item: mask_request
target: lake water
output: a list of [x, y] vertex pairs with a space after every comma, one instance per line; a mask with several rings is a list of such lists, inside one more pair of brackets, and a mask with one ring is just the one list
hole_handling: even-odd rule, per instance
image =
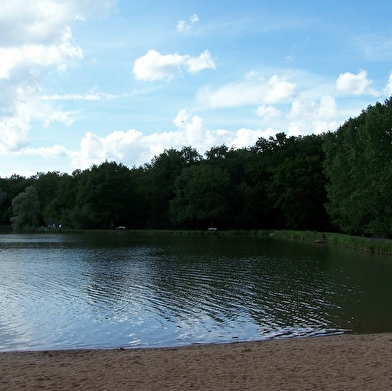
[[0, 351], [88, 348], [148, 347], [177, 346], [198, 343], [214, 343], [257, 340], [282, 337], [310, 336], [348, 332], [361, 333], [392, 332], [392, 259], [326, 245], [287, 241], [274, 238], [245, 237], [105, 234], [59, 235], [9, 235], [0, 235]]

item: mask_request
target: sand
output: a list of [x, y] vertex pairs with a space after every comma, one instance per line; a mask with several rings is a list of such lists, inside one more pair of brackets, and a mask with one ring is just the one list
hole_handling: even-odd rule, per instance
[[392, 334], [373, 334], [371, 335], [348, 335], [272, 340], [257, 342], [193, 346], [177, 348], [49, 351], [39, 352], [10, 352], [0, 353], [0, 389], [9, 391], [16, 390], [215, 390], [381, 390], [392, 390]]

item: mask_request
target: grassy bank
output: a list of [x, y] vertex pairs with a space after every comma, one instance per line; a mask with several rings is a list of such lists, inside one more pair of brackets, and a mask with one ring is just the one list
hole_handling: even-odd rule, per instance
[[[392, 255], [392, 240], [388, 239], [382, 239], [362, 237], [336, 233], [325, 233], [327, 240], [327, 244], [355, 249], [375, 253], [386, 255]], [[319, 239], [321, 235], [321, 232], [299, 231], [289, 231], [284, 230], [280, 231], [273, 231], [272, 233], [273, 237], [277, 237], [295, 240], [312, 241]]]
[[[103, 234], [136, 235], [178, 235], [201, 236], [268, 236], [272, 238], [280, 238], [310, 242], [312, 242], [320, 238], [322, 233], [314, 231], [271, 230], [229, 230], [225, 231], [193, 230], [82, 230], [62, 229], [44, 230], [33, 228], [28, 232], [23, 233], [31, 233], [44, 232], [49, 234], [68, 233]], [[362, 237], [336, 233], [325, 233], [327, 241], [326, 245], [334, 245], [384, 255], [392, 255], [392, 240], [388, 239], [382, 239]], [[9, 228], [8, 230], [1, 233], [10, 232]]]
[[[93, 233], [120, 234], [133, 235], [180, 235], [203, 236], [267, 236], [301, 241], [312, 242], [320, 238], [322, 233], [314, 231], [268, 230], [230, 230], [226, 231], [176, 230], [126, 230], [122, 231], [116, 230], [92, 230], [84, 232]], [[328, 245], [332, 245], [386, 255], [392, 255], [392, 240], [386, 239], [379, 239], [362, 237], [336, 233], [325, 233]]]
[[85, 233], [94, 233], [115, 234], [138, 235], [177, 235], [200, 236], [262, 236], [268, 236], [271, 231], [265, 230], [231, 230], [223, 231], [215, 230], [217, 231], [199, 230], [86, 230]]

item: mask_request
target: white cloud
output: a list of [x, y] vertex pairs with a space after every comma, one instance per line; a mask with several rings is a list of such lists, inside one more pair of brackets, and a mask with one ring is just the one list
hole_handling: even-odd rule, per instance
[[347, 93], [355, 95], [360, 95], [368, 91], [368, 87], [370, 86], [371, 82], [367, 77], [367, 71], [361, 70], [356, 75], [349, 72], [343, 73], [345, 74], [340, 74], [337, 80], [336, 85], [338, 90]]
[[275, 75], [270, 78], [268, 82], [269, 87], [266, 92], [265, 99], [264, 97], [265, 102], [270, 103], [274, 103], [282, 101], [286, 101], [287, 99], [291, 99], [296, 96], [298, 92], [295, 84], [287, 82], [284, 80], [279, 79], [279, 77]]
[[31, 83], [26, 86], [18, 86], [13, 84], [0, 82], [0, 86], [2, 85], [6, 87], [3, 92], [9, 100], [7, 103], [0, 94], [1, 98], [0, 104], [3, 112], [0, 116], [0, 150], [2, 153], [15, 152], [30, 145], [28, 134], [31, 128], [31, 120], [37, 119], [43, 122], [44, 126], [48, 126], [52, 121], [61, 122], [67, 125], [71, 125], [73, 120], [69, 115], [69, 113], [58, 110], [46, 102], [40, 101], [40, 94], [38, 85], [34, 85]]
[[154, 50], [149, 50], [147, 54], [139, 58], [135, 61], [133, 71], [136, 79], [147, 81], [152, 81], [166, 78], [170, 80], [176, 76], [181, 75], [181, 66], [185, 61], [185, 56], [181, 56], [177, 54], [162, 55]]
[[43, 100], [77, 100], [96, 101], [100, 101], [106, 99], [110, 99], [115, 98], [115, 95], [103, 93], [101, 92], [94, 92], [96, 93], [76, 94], [64, 94], [62, 95], [58, 94], [48, 95], [44, 95], [40, 98]]
[[208, 107], [214, 108], [225, 107], [236, 107], [250, 105], [272, 104], [289, 102], [298, 95], [297, 86], [293, 83], [288, 82], [275, 75], [271, 77], [268, 81], [262, 79], [257, 81], [251, 80], [241, 83], [231, 83], [212, 91], [207, 87], [198, 91], [197, 96], [197, 100], [202, 104]]
[[37, 74], [41, 68], [52, 66], [56, 66], [58, 70], [62, 71], [66, 69], [68, 65], [72, 64], [83, 57], [82, 51], [79, 47], [71, 46], [70, 41], [72, 36], [70, 28], [68, 26], [58, 39], [57, 42], [48, 45], [36, 44], [25, 44], [15, 47], [0, 47], [0, 57], [2, 60], [0, 64], [0, 78], [5, 79], [9, 79], [14, 76], [23, 74], [34, 71]]
[[392, 95], [392, 72], [389, 77], [387, 85], [384, 89], [383, 91], [385, 95], [390, 96]]
[[173, 122], [177, 127], [181, 127], [183, 124], [187, 122], [191, 115], [185, 110], [183, 108], [178, 114], [174, 120]]
[[215, 63], [214, 63], [208, 50], [206, 50], [202, 53], [201, 53], [199, 57], [195, 58], [190, 57], [186, 62], [186, 64], [190, 73], [196, 73], [204, 69], [216, 69]]
[[294, 136], [305, 135], [314, 133], [319, 134], [330, 130], [334, 130], [338, 127], [337, 118], [337, 108], [335, 99], [327, 95], [322, 98], [319, 103], [313, 101], [309, 102], [304, 102], [296, 99], [292, 104], [291, 111], [289, 117], [291, 121], [289, 127], [288, 136]]
[[58, 158], [65, 157], [70, 155], [70, 153], [65, 147], [57, 145], [52, 146], [54, 147], [29, 148], [25, 149], [23, 152], [23, 154], [34, 156], [36, 156], [53, 159], [54, 158]]
[[[66, 126], [70, 126], [74, 123], [74, 119], [70, 116], [72, 113], [59, 110], [55, 110], [53, 111], [51, 107], [45, 109], [49, 109], [47, 113], [46, 112], [42, 119], [43, 120], [43, 124], [46, 128], [48, 126], [53, 122], [59, 122], [65, 124]], [[41, 109], [43, 108], [42, 106]]]
[[182, 20], [178, 21], [177, 26], [178, 31], [182, 33], [188, 33], [193, 29], [193, 25], [200, 20], [197, 14], [193, 14], [189, 19], [190, 23]]
[[188, 55], [170, 54], [166, 55], [162, 55], [158, 52], [154, 50], [149, 50], [147, 54], [137, 59], [134, 64], [133, 71], [136, 79], [147, 81], [153, 81], [163, 79], [170, 80], [177, 76], [181, 76], [183, 67], [190, 73], [196, 73], [206, 68], [215, 69], [215, 65], [208, 50], [201, 53], [199, 57], [192, 57]]
[[26, 147], [30, 144], [30, 140], [28, 139], [27, 135], [31, 127], [29, 123], [30, 118], [16, 111], [16, 115], [0, 120], [0, 153], [14, 152]]
[[190, 20], [193, 24], [194, 23], [199, 21], [199, 18], [197, 14], [193, 14], [190, 18]]
[[189, 25], [186, 21], [180, 20], [177, 25], [177, 29], [181, 32], [185, 32], [189, 31], [191, 27]]
[[260, 105], [255, 112], [256, 114], [264, 119], [264, 121], [269, 121], [273, 119], [281, 116], [282, 114], [279, 110], [272, 106]]
[[255, 144], [257, 140], [261, 137], [269, 137], [271, 130], [274, 134], [277, 132], [273, 132], [271, 128], [269, 128], [265, 131], [259, 130], [261, 129], [254, 130], [245, 128], [241, 128], [236, 132], [236, 136], [229, 145], [234, 147], [237, 148], [245, 147], [249, 147]]
[[72, 161], [71, 166], [75, 169], [83, 169], [89, 167], [93, 164], [101, 163], [106, 160], [119, 160], [125, 163], [131, 160], [137, 155], [144, 156], [144, 147], [142, 141], [143, 137], [142, 134], [133, 129], [126, 132], [120, 131], [115, 131], [105, 137], [101, 138], [91, 132], [87, 132], [81, 142], [81, 147], [80, 152], [71, 152]]
[[100, 137], [90, 132], [86, 133], [81, 142], [81, 151], [68, 153], [72, 159], [71, 168], [86, 169], [93, 164], [99, 164], [106, 160], [117, 160], [129, 166], [136, 165], [142, 165], [149, 162], [156, 155], [162, 153], [165, 149], [172, 148], [180, 149], [184, 146], [190, 145], [202, 154], [213, 146], [224, 144], [238, 148], [252, 146], [259, 137], [269, 137], [277, 132], [270, 128], [263, 131], [259, 129], [254, 130], [242, 128], [235, 132], [220, 129], [212, 130], [208, 129], [203, 119], [197, 115], [193, 115], [185, 110], [181, 110], [173, 121], [177, 129], [171, 131], [144, 135], [134, 129], [126, 131], [116, 131], [104, 137]]
[[76, 21], [82, 21], [88, 16], [98, 17], [106, 12], [116, 4], [116, 0], [69, 0], [65, 1], [47, 0], [32, 1], [30, 0], [14, 0], [10, 1], [3, 1], [1, 5], [0, 22], [0, 41], [5, 47], [20, 46], [27, 44], [33, 44], [46, 46], [57, 42], [59, 37], [63, 35], [66, 29]]
[[73, 121], [70, 113], [64, 112], [59, 108], [42, 99], [41, 88], [43, 77], [50, 68], [61, 72], [77, 63], [83, 56], [82, 49], [73, 43], [71, 26], [76, 22], [90, 16], [96, 17], [104, 13], [115, 4], [115, 0], [69, 0], [65, 1], [49, 0], [32, 1], [28, 0], [2, 1], [0, 17], [0, 149], [3, 153], [14, 152], [27, 147], [30, 143], [28, 136], [33, 120], [43, 121], [44, 127], [54, 121], [62, 122], [69, 126]]

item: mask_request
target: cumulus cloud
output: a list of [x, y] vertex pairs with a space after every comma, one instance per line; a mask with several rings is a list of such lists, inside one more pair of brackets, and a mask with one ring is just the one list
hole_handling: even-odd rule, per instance
[[289, 102], [299, 94], [295, 84], [282, 79], [275, 75], [266, 81], [262, 79], [255, 81], [251, 80], [241, 83], [230, 83], [213, 91], [208, 87], [203, 88], [197, 92], [197, 100], [202, 104], [208, 107], [214, 108], [227, 107], [236, 107], [250, 105], [272, 104]]
[[172, 148], [180, 149], [184, 146], [190, 145], [202, 154], [213, 146], [225, 144], [230, 147], [239, 148], [253, 146], [259, 137], [269, 138], [278, 132], [271, 128], [263, 130], [259, 129], [241, 128], [236, 131], [230, 131], [223, 129], [209, 129], [201, 117], [185, 110], [180, 110], [173, 121], [175, 128], [170, 131], [145, 135], [135, 129], [124, 131], [115, 131], [103, 137], [88, 131], [82, 138], [79, 151], [71, 151], [57, 144], [52, 147], [34, 148], [27, 146], [19, 151], [17, 155], [38, 156], [52, 159], [71, 158], [71, 169], [85, 169], [94, 164], [100, 164], [106, 160], [120, 161], [129, 167], [142, 165], [151, 161], [154, 156], [162, 153], [165, 149]]
[[278, 117], [281, 116], [281, 112], [273, 106], [272, 106], [260, 105], [255, 112], [256, 114], [257, 115], [261, 117], [266, 121], [268, 121]]
[[193, 14], [189, 19], [189, 22], [182, 20], [178, 21], [177, 26], [178, 31], [182, 33], [187, 33], [191, 32], [194, 26], [193, 25], [200, 20], [197, 14]]
[[24, 154], [32, 156], [36, 156], [53, 159], [54, 158], [58, 158], [70, 156], [70, 153], [65, 147], [57, 145], [55, 145], [52, 147], [28, 148], [23, 151], [23, 155]]
[[35, 1], [27, 0], [13, 0], [2, 2], [1, 6], [0, 21], [0, 35], [2, 44], [6, 47], [22, 46], [28, 44], [44, 45], [45, 46], [53, 44], [57, 42], [59, 36], [62, 36], [69, 26], [76, 21], [81, 21], [88, 17], [97, 17], [105, 13], [116, 4], [116, 0], [70, 0], [66, 1], [46, 0]]
[[204, 52], [200, 54], [200, 56], [196, 58], [190, 57], [185, 61], [185, 63], [190, 73], [195, 73], [199, 72], [204, 69], [216, 69], [215, 63], [214, 63], [208, 50], [205, 50]]
[[271, 129], [273, 128], [268, 128], [267, 130], [263, 131], [259, 129], [255, 130], [246, 128], [240, 128], [236, 133], [235, 137], [228, 146], [232, 146], [236, 148], [249, 147], [255, 144], [257, 140], [261, 137], [267, 138], [271, 135], [277, 133]]
[[41, 67], [56, 66], [58, 70], [63, 71], [71, 64], [83, 57], [81, 48], [70, 45], [71, 31], [68, 27], [59, 38], [58, 42], [49, 45], [35, 44], [27, 44], [17, 47], [0, 47], [0, 57], [2, 60], [0, 64], [0, 79], [9, 79], [14, 76], [22, 74], [33, 69], [36, 73]]
[[184, 146], [190, 145], [202, 154], [213, 146], [224, 144], [238, 148], [254, 145], [259, 137], [268, 137], [277, 133], [271, 128], [264, 130], [258, 129], [254, 130], [243, 128], [233, 132], [222, 129], [209, 130], [202, 118], [184, 110], [180, 110], [173, 122], [176, 128], [170, 131], [145, 135], [134, 129], [126, 131], [116, 131], [102, 138], [91, 132], [86, 133], [81, 142], [80, 151], [68, 152], [72, 159], [71, 165], [73, 169], [84, 169], [89, 167], [93, 164], [99, 164], [106, 160], [117, 160], [129, 166], [138, 166], [149, 162], [156, 155], [162, 153], [165, 149], [172, 148], [180, 149]]
[[119, 160], [124, 162], [124, 163], [130, 160], [130, 158], [138, 155], [143, 156], [145, 148], [142, 141], [143, 137], [142, 133], [138, 132], [134, 129], [125, 132], [121, 131], [115, 131], [105, 137], [100, 137], [90, 132], [86, 133], [81, 142], [81, 148], [79, 152], [72, 152], [71, 155], [72, 161], [71, 165], [74, 169], [79, 168], [83, 169], [89, 167], [93, 164], [101, 163], [106, 160]]
[[369, 85], [370, 87], [371, 81], [367, 77], [367, 71], [361, 70], [357, 74], [353, 74], [349, 72], [343, 73], [345, 74], [340, 74], [337, 80], [336, 85], [338, 90], [347, 93], [355, 95], [360, 95], [367, 92]]
[[[22, 115], [16, 115], [5, 118], [0, 121], [0, 153], [14, 152], [26, 147], [30, 144], [30, 140], [28, 139], [27, 135], [31, 127], [29, 123], [29, 118]], [[19, 114], [17, 111], [15, 114]]]
[[292, 103], [291, 111], [289, 117], [291, 121], [289, 127], [288, 135], [293, 136], [306, 135], [314, 133], [316, 134], [320, 134], [327, 131], [336, 129], [338, 125], [337, 120], [337, 106], [334, 98], [328, 95], [322, 98], [319, 103], [313, 101], [307, 102], [296, 100]]
[[147, 54], [137, 59], [134, 64], [133, 71], [135, 78], [144, 81], [153, 81], [163, 79], [170, 80], [177, 76], [182, 76], [184, 67], [189, 73], [196, 73], [206, 68], [215, 69], [215, 65], [208, 50], [201, 53], [199, 57], [192, 57], [188, 55], [171, 54], [163, 55], [154, 50], [149, 50]]
[[387, 85], [384, 89], [383, 91], [385, 95], [390, 96], [392, 95], [392, 72], [389, 77]]
[[69, 113], [57, 109], [46, 102], [41, 102], [39, 87], [37, 83], [33, 84], [32, 82], [22, 86], [15, 85], [14, 83], [2, 83], [0, 80], [0, 87], [2, 84], [5, 88], [0, 95], [0, 149], [1, 153], [14, 152], [29, 146], [30, 142], [28, 135], [31, 128], [31, 122], [33, 119], [41, 121], [45, 127], [52, 122], [60, 122], [66, 125], [71, 125], [73, 120]]
[[5, 2], [1, 5], [0, 22], [0, 148], [2, 153], [15, 152], [30, 145], [29, 135], [32, 120], [39, 120], [46, 126], [55, 121], [70, 125], [73, 121], [71, 114], [63, 111], [49, 102], [42, 99], [41, 89], [42, 77], [50, 68], [61, 72], [74, 65], [83, 57], [82, 49], [73, 43], [71, 26], [76, 22], [90, 16], [97, 17], [115, 4], [115, 0], [70, 0], [66, 1], [44, 0], [33, 2], [29, 0], [14, 0]]

